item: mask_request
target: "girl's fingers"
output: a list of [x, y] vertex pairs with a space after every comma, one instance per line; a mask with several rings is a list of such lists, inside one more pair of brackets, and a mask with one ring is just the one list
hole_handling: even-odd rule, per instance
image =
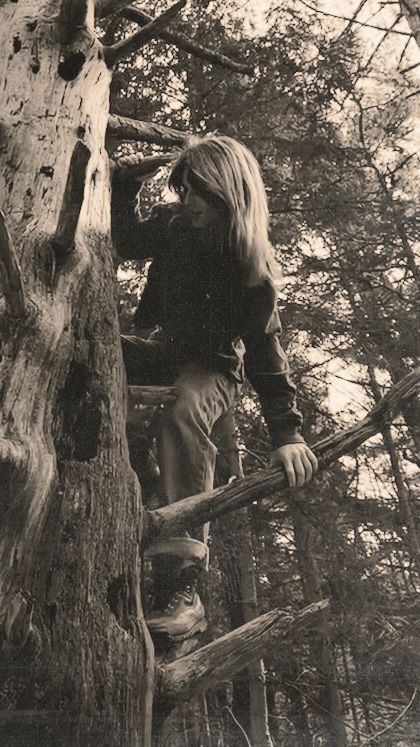
[[306, 454], [307, 457], [311, 463], [313, 469], [313, 473], [317, 471], [318, 469], [318, 460], [316, 456], [313, 452], [309, 447], [307, 447]]

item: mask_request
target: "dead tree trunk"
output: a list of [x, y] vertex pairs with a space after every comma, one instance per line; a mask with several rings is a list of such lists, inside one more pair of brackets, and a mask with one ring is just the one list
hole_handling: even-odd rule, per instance
[[139, 489], [129, 465], [124, 430], [123, 381], [109, 235], [109, 167], [104, 141], [107, 124], [110, 74], [102, 58], [102, 49], [93, 32], [93, 1], [50, 0], [1, 3], [0, 16], [0, 84], [2, 92], [0, 163], [0, 193], [4, 214], [0, 234], [0, 305], [3, 351], [1, 374], [2, 415], [0, 445], [1, 515], [0, 623], [2, 635], [2, 739], [28, 744], [148, 744], [149, 740], [153, 671], [152, 649], [142, 619], [139, 582], [138, 553], [141, 519]]
[[[0, 84], [2, 107], [0, 126], [1, 202], [4, 213], [0, 220], [0, 334], [1, 338], [0, 529], [1, 726], [3, 742], [30, 745], [151, 745], [152, 702], [155, 680], [158, 697], [173, 705], [225, 679], [262, 656], [272, 642], [286, 644], [287, 638], [325, 609], [325, 601], [290, 615], [276, 609], [207, 646], [170, 664], [155, 675], [152, 646], [142, 616], [138, 557], [143, 525], [138, 482], [130, 468], [125, 433], [125, 399], [109, 229], [109, 166], [105, 145], [111, 65], [157, 34], [184, 4], [182, 0], [127, 39], [105, 50], [94, 35], [94, 0], [3, 0], [0, 4]], [[241, 507], [285, 482], [279, 470], [269, 470], [227, 488], [148, 513], [149, 540], [160, 533], [173, 532]], [[318, 449], [325, 463], [331, 462], [378, 431], [385, 417], [418, 391], [418, 372], [401, 381], [362, 423], [337, 438], [324, 441]], [[113, 8], [124, 6], [119, 0], [98, 3]]]

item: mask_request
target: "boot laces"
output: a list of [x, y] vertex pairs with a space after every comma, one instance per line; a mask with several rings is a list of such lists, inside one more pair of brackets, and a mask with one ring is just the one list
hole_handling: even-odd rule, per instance
[[165, 614], [170, 614], [178, 604], [182, 601], [187, 599], [188, 603], [192, 601], [193, 590], [191, 587], [175, 592], [171, 597], [165, 609]]

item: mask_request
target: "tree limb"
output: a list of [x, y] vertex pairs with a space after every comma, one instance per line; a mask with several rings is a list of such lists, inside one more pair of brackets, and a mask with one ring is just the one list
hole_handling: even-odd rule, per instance
[[[282, 468], [271, 467], [209, 492], [191, 496], [158, 509], [146, 512], [147, 521], [143, 541], [148, 542], [153, 541], [158, 536], [176, 535], [195, 525], [201, 525], [232, 511], [250, 504], [256, 500], [272, 495], [274, 490], [278, 492], [287, 488], [287, 480]], [[342, 432], [326, 438], [316, 444], [313, 449], [318, 458], [320, 469], [324, 469], [344, 455], [352, 452], [360, 446], [364, 441], [382, 431], [384, 423], [391, 422], [403, 404], [420, 392], [420, 368], [417, 368], [392, 387], [386, 395], [379, 401], [368, 415], [353, 426]], [[283, 497], [279, 494], [278, 499], [280, 503]]]
[[52, 241], [53, 247], [57, 256], [62, 256], [67, 254], [73, 249], [75, 236], [83, 201], [87, 167], [91, 154], [91, 152], [83, 142], [77, 141], [71, 158], [63, 200], [60, 212], [56, 231]]
[[108, 121], [107, 135], [117, 140], [130, 140], [150, 143], [163, 146], [170, 145], [182, 145], [185, 140], [187, 133], [176, 130], [176, 129], [155, 123], [147, 122], [117, 115], [111, 114]]
[[321, 600], [296, 613], [277, 609], [255, 618], [244, 625], [192, 653], [164, 666], [158, 675], [157, 687], [159, 696], [166, 701], [175, 702], [185, 701], [198, 693], [206, 690], [227, 679], [263, 655], [274, 641], [283, 641], [292, 637], [295, 632], [311, 624], [316, 616], [327, 609], [329, 605], [328, 600]]
[[20, 265], [18, 260], [10, 234], [8, 230], [4, 213], [0, 209], [0, 287], [4, 295], [7, 311], [18, 318], [24, 316], [26, 309], [26, 305]]
[[104, 47], [104, 58], [107, 65], [111, 68], [120, 60], [128, 56], [139, 49], [153, 38], [157, 36], [170, 21], [177, 16], [179, 11], [185, 6], [187, 0], [179, 0], [172, 6], [130, 36], [108, 47]]
[[132, 405], [139, 404], [150, 406], [154, 406], [159, 405], [165, 402], [173, 401], [176, 397], [176, 387], [172, 386], [138, 386], [132, 385], [128, 387], [129, 393], [129, 400]]
[[[238, 73], [252, 75], [254, 71], [253, 66], [238, 62], [221, 53], [203, 46], [199, 43], [180, 32], [162, 30], [157, 36], [163, 40], [191, 54], [196, 57], [206, 60], [214, 64], [219, 65]], [[137, 8], [125, 7], [121, 12], [121, 16], [127, 20], [136, 22], [143, 26], [149, 23], [153, 20], [153, 16]]]

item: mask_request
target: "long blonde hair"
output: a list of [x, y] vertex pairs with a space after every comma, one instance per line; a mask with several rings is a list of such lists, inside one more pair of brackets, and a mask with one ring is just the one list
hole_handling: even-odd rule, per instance
[[228, 136], [207, 135], [203, 137], [192, 136], [188, 139], [185, 147], [173, 166], [169, 179], [169, 186], [180, 195], [182, 191], [182, 180], [185, 172], [193, 187], [225, 207], [228, 216], [229, 244], [243, 271], [248, 285], [256, 285], [268, 278], [276, 285], [279, 279], [279, 270], [268, 235], [268, 209], [265, 189], [258, 162], [248, 148], [238, 141]]

